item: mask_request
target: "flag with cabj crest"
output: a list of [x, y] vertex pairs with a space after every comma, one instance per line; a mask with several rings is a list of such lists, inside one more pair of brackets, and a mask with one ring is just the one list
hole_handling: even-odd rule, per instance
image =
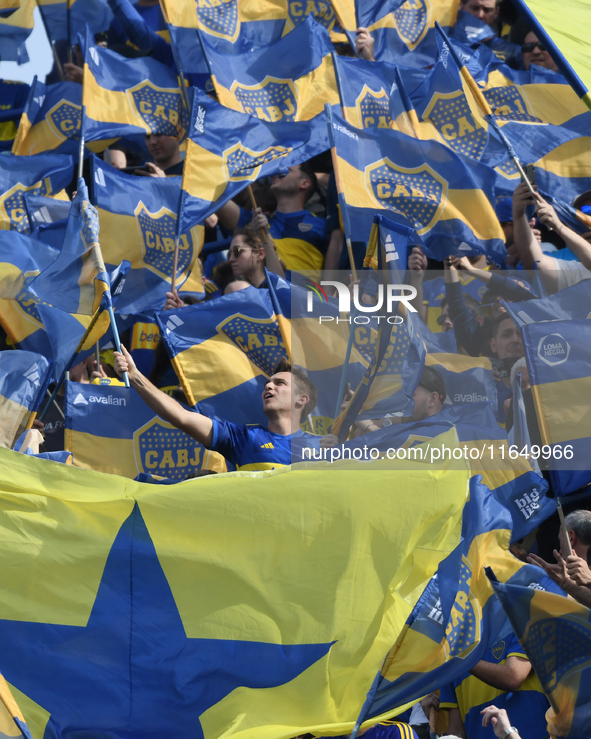
[[143, 473], [163, 477], [177, 482], [202, 469], [211, 469], [217, 472], [226, 472], [226, 462], [220, 454], [207, 450], [194, 439], [157, 416], [136, 392], [124, 387], [107, 384], [85, 384], [68, 382], [66, 389], [65, 414], [65, 448], [73, 454], [73, 461], [76, 466], [131, 478]]
[[322, 113], [325, 103], [334, 104], [339, 102], [331, 53], [333, 49], [329, 34], [324, 27], [309, 16], [305, 22], [275, 44], [269, 47], [234, 56], [220, 54], [204, 40], [204, 48], [219, 101], [225, 106], [270, 122], [288, 122], [309, 120]]
[[[97, 158], [92, 158], [92, 201], [99, 213], [103, 256], [107, 267], [115, 266], [125, 259], [130, 260], [131, 266], [118, 306], [119, 312], [132, 314], [152, 308], [161, 309], [165, 301], [165, 294], [170, 288], [173, 267], [177, 224], [177, 211], [181, 190], [180, 177], [164, 178], [140, 177], [120, 172]], [[194, 225], [180, 233], [176, 283], [180, 288], [192, 272], [196, 277], [194, 291], [199, 292], [200, 272], [198, 257], [203, 241], [203, 225]]]
[[2, 165], [0, 172], [0, 230], [16, 230], [26, 235], [31, 231], [24, 200], [24, 192], [41, 195], [59, 196], [62, 190], [71, 183], [73, 162], [71, 157], [50, 153], [24, 157], [9, 155], [2, 156]]
[[422, 141], [390, 129], [354, 129], [333, 112], [331, 127], [333, 154], [339, 192], [344, 198], [350, 226], [350, 239], [367, 241], [375, 212], [387, 216], [392, 212], [404, 215], [423, 240], [428, 254], [434, 258], [441, 259], [450, 254], [467, 255], [484, 254], [502, 265], [505, 256], [504, 237], [492, 205], [495, 174], [490, 168], [456, 153], [436, 141]]
[[529, 587], [519, 582], [499, 582], [496, 566], [492, 565], [487, 569], [494, 591], [509, 619], [516, 635], [533, 667], [551, 706], [546, 715], [549, 735], [557, 739], [583, 739], [591, 733], [591, 696], [589, 677], [589, 670], [591, 666], [591, 613], [589, 609], [572, 599]]
[[199, 223], [254, 181], [305, 161], [325, 149], [315, 147], [314, 142], [310, 142], [311, 130], [307, 122], [291, 123], [280, 122], [270, 123], [224, 107], [203, 93], [195, 89], [183, 176], [179, 216], [177, 227], [182, 234]]
[[544, 447], [537, 452], [548, 461], [555, 492], [560, 495], [572, 493], [591, 482], [588, 460], [591, 452], [591, 413], [589, 401], [591, 394], [591, 322], [587, 320], [559, 320], [521, 325], [523, 343], [537, 418]]
[[166, 66], [148, 57], [125, 59], [114, 52], [95, 45], [87, 29], [82, 100], [83, 108], [83, 118], [82, 129], [86, 140], [93, 141], [143, 134], [165, 135], [183, 139], [186, 134], [188, 115], [176, 75]]
[[[46, 85], [35, 79], [32, 84], [29, 96], [21, 118], [12, 149], [13, 154], [26, 156], [51, 151], [72, 155], [77, 158], [79, 146], [82, 112], [82, 87], [79, 83], [65, 81], [50, 85]], [[89, 150], [101, 150], [106, 145], [101, 142], [89, 142]]]

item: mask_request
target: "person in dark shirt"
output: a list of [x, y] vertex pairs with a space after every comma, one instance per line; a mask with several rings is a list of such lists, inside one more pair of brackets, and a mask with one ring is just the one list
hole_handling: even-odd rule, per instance
[[241, 425], [211, 419], [203, 415], [186, 409], [170, 397], [155, 387], [138, 369], [124, 346], [121, 353], [115, 352], [115, 369], [121, 377], [127, 370], [130, 383], [145, 401], [161, 418], [194, 438], [205, 447], [219, 452], [239, 469], [262, 470], [285, 466], [302, 459], [302, 450], [307, 447], [318, 448], [320, 437], [305, 433], [300, 430], [301, 421], [316, 407], [317, 394], [316, 389], [303, 370], [291, 366], [286, 359], [282, 360], [266, 383], [262, 397], [263, 410], [269, 421], [267, 429], [260, 425]]
[[171, 136], [151, 134], [145, 135], [146, 146], [155, 162], [146, 162], [145, 167], [136, 171], [135, 174], [142, 176], [159, 177], [182, 175], [183, 171], [184, 161], [180, 153], [179, 142], [177, 138]]

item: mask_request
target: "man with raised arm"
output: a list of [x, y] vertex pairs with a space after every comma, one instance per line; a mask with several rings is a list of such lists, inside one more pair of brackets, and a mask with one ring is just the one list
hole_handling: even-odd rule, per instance
[[315, 408], [317, 397], [316, 388], [302, 369], [291, 366], [286, 358], [280, 361], [273, 374], [265, 384], [262, 398], [263, 410], [268, 420], [267, 428], [257, 424], [245, 425], [216, 420], [187, 409], [156, 387], [139, 371], [127, 350], [122, 345], [122, 353], [114, 352], [116, 372], [121, 376], [127, 370], [131, 385], [158, 416], [194, 438], [205, 447], [218, 452], [240, 470], [263, 470], [285, 466], [302, 459], [302, 450], [306, 447], [318, 447], [319, 437], [300, 431], [300, 422]]

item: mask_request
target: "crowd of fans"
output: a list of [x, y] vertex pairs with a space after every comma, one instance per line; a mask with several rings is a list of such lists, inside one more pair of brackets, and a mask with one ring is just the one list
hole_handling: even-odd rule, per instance
[[[414, 303], [421, 320], [434, 332], [454, 332], [459, 355], [490, 358], [497, 387], [497, 422], [509, 432], [514, 422], [513, 383], [519, 372], [532, 445], [542, 443], [530, 387], [521, 333], [503, 304], [540, 298], [533, 270], [549, 295], [591, 277], [591, 233], [579, 235], [561, 220], [552, 206], [522, 181], [512, 196], [497, 202], [497, 215], [506, 238], [506, 269], [500, 270], [484, 257], [448, 257], [442, 265], [429, 260], [418, 245], [409, 254], [407, 280], [418, 290]], [[244, 196], [231, 201], [206, 220], [206, 244], [224, 242], [225, 250], [211, 251], [201, 263], [206, 300], [220, 300], [220, 296], [251, 287], [268, 288], [264, 268], [282, 278], [297, 270], [314, 270], [329, 280], [336, 270], [350, 268], [337, 202], [335, 182], [329, 152], [252, 187], [258, 206], [254, 210]], [[104, 351], [100, 358], [78, 363], [70, 372], [70, 382], [100, 382], [127, 372], [132, 386], [157, 414], [242, 469], [261, 469], [290, 463], [301, 447], [330, 447], [339, 443], [337, 436], [304, 434], [300, 427], [316, 406], [316, 389], [304, 371], [283, 359], [265, 385], [261, 401], [268, 426], [242, 426], [196, 413], [174, 399], [183, 396], [161, 346], [144, 364], [134, 361], [130, 332], [121, 353]], [[545, 712], [549, 705], [527, 658], [514, 634], [493, 646], [485, 657], [465, 677], [418, 702], [406, 718], [411, 727], [394, 720], [360, 733], [368, 738], [417, 736], [423, 739], [442, 731], [448, 737], [487, 737], [541, 739], [546, 736]], [[591, 537], [591, 513], [581, 508], [566, 515], [566, 526], [572, 549], [570, 554], [556, 516], [546, 522], [531, 553], [532, 540], [514, 552], [540, 567], [570, 596], [591, 608], [591, 571], [587, 562]], [[165, 63], [173, 63], [161, 33], [167, 28], [157, 0], [108, 0], [117, 20], [100, 41], [128, 57], [148, 53]], [[535, 65], [556, 71], [556, 63], [534, 33], [526, 27], [506, 0], [465, 0], [460, 8], [491, 26], [491, 37], [521, 42], [522, 69]], [[142, 177], [181, 176], [184, 158], [177, 138], [148, 134], [145, 145], [152, 159], [145, 161], [119, 143], [111, 146], [103, 156], [113, 167]], [[356, 421], [349, 430], [351, 437], [374, 433], [389, 425], [427, 421], [441, 413], [447, 398], [445, 383], [438, 370], [426, 366], [414, 394], [411, 414]], [[41, 427], [47, 450], [63, 449], [63, 401], [59, 397]], [[373, 40], [366, 28], [357, 29], [357, 55], [373, 60]], [[82, 83], [80, 57], [63, 65], [65, 79]], [[168, 294], [164, 310], [181, 309], [195, 298], [184, 298], [175, 290]], [[591, 203], [591, 193], [582, 193], [574, 204], [578, 208]], [[353, 256], [358, 267], [363, 260], [364, 249], [358, 245]], [[4, 123], [3, 137], [11, 135]], [[507, 713], [520, 730], [512, 728]]]

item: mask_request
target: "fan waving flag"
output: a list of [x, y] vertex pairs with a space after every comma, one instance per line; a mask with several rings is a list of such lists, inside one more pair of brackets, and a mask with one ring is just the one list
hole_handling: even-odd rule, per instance
[[82, 101], [84, 109], [83, 132], [86, 140], [93, 141], [148, 133], [171, 136], [181, 139], [186, 135], [187, 115], [176, 76], [168, 67], [148, 57], [125, 59], [114, 52], [95, 45], [87, 29]]
[[354, 129], [334, 113], [331, 130], [334, 141], [336, 159], [337, 187], [344, 200], [352, 240], [367, 241], [375, 212], [388, 216], [392, 212], [403, 214], [423, 239], [428, 254], [439, 260], [450, 254], [467, 255], [484, 253], [499, 264], [504, 263], [505, 254], [504, 237], [492, 205], [495, 174], [489, 167], [467, 159], [435, 141], [421, 141], [396, 131], [377, 129]]
[[255, 180], [277, 172], [304, 161], [321, 152], [324, 148], [315, 149], [314, 142], [310, 142], [311, 130], [308, 123], [269, 123], [249, 115], [230, 110], [199, 91], [195, 89], [183, 176], [180, 211], [177, 228], [183, 234], [202, 221]]

